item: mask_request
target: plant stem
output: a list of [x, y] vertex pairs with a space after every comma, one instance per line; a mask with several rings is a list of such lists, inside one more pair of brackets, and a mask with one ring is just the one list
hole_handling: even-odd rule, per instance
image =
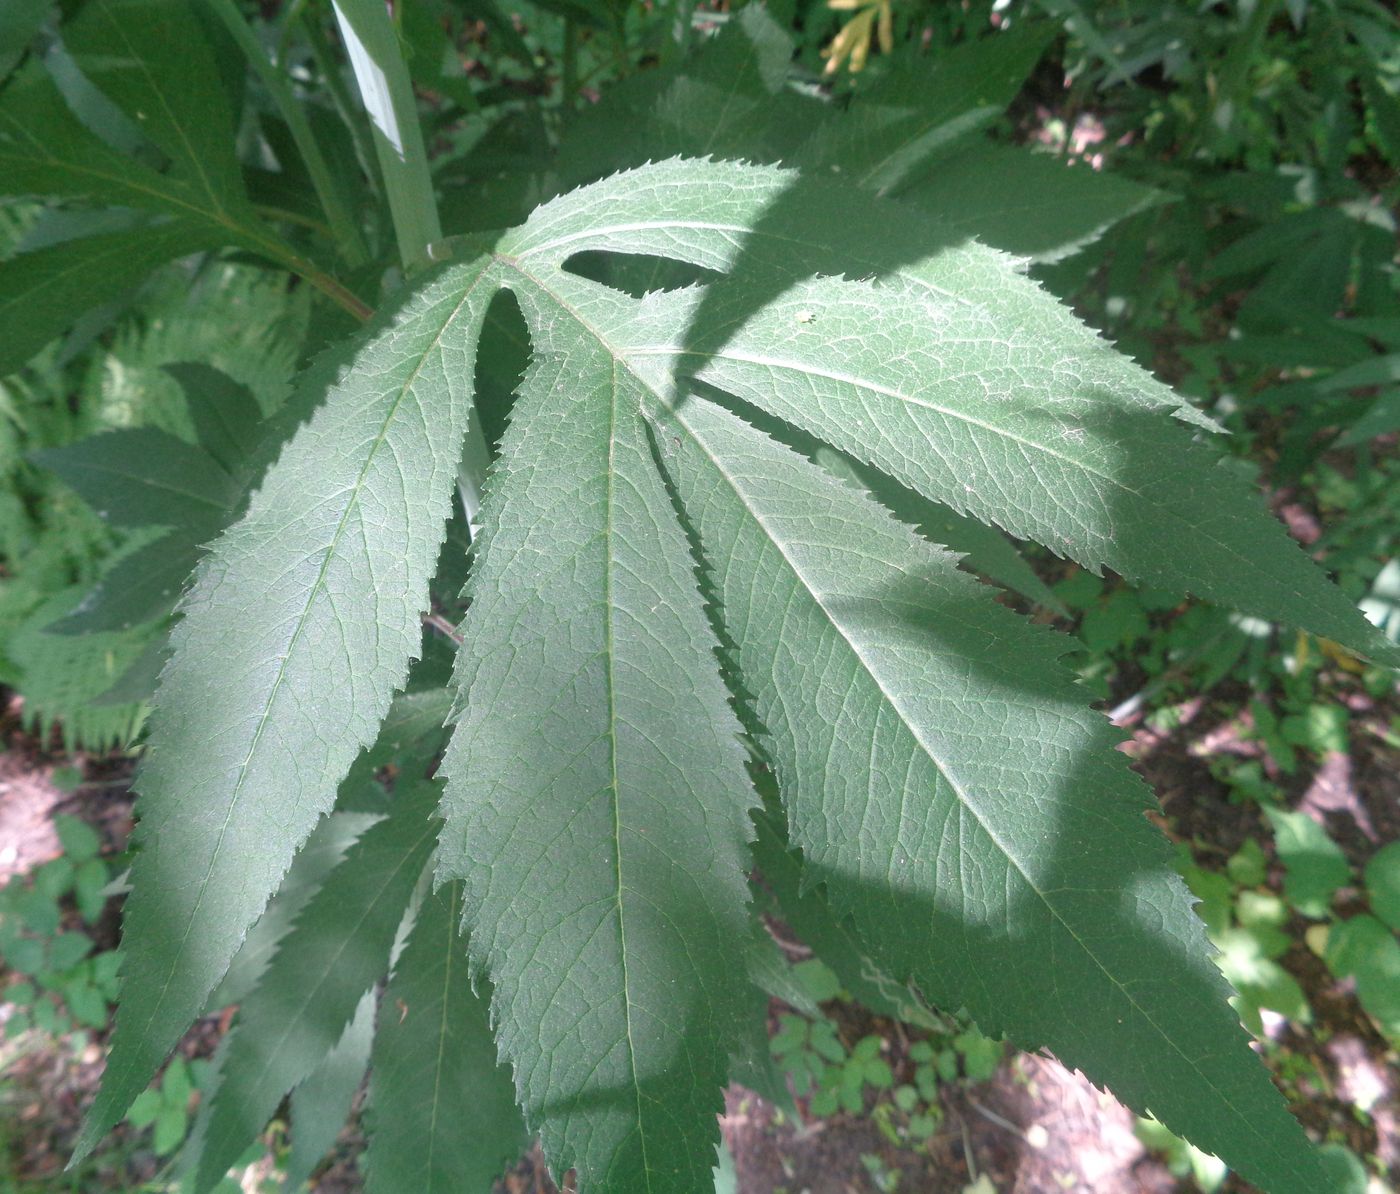
[[351, 134], [360, 166], [376, 188], [380, 185], [377, 159], [373, 143], [342, 79], [339, 65], [335, 60], [318, 19], [319, 14], [303, 8], [300, 18], [312, 59], [320, 73], [337, 112]]
[[695, 0], [673, 0], [671, 15], [671, 36], [663, 41], [661, 56], [662, 64], [669, 64], [685, 56], [689, 49], [692, 39], [695, 9]]
[[428, 245], [443, 238], [410, 77], [399, 49], [397, 35], [382, 0], [334, 0], [334, 10], [354, 71], [364, 106], [370, 117], [373, 138], [383, 177], [402, 263], [407, 273], [429, 264]]
[[[365, 108], [370, 116], [376, 153], [379, 160], [403, 268], [409, 274], [429, 264], [431, 245], [444, 239], [411, 79], [399, 48], [397, 33], [381, 0], [333, 0], [337, 20], [350, 57]], [[481, 497], [490, 456], [478, 414], [472, 410], [458, 473], [459, 493], [473, 540], [478, 533]]]
[[368, 257], [366, 246], [349, 208], [344, 203], [300, 103], [295, 98], [284, 74], [266, 55], [256, 36], [232, 0], [209, 0], [211, 7], [224, 24], [267, 89], [289, 129], [306, 166], [341, 253], [352, 266], [362, 264]]
[[373, 314], [373, 310], [337, 279], [321, 270], [294, 252], [278, 255], [277, 261], [315, 287], [360, 322], [367, 321]]
[[328, 225], [313, 217], [269, 204], [255, 203], [254, 208], [260, 215], [269, 220], [283, 222], [306, 228], [329, 238], [334, 236]]

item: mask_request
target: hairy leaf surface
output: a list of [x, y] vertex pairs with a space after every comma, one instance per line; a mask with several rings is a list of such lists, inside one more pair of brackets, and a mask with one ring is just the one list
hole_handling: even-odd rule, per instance
[[421, 641], [420, 622], [470, 410], [474, 324], [485, 307], [474, 300], [481, 266], [444, 271], [356, 340], [349, 352], [320, 362], [304, 385], [326, 390], [326, 401], [288, 446], [240, 521], [222, 536], [198, 571], [173, 637], [174, 656], [162, 679], [147, 759], [139, 775], [142, 850], [135, 863], [126, 916], [125, 992], [104, 1085], [81, 1143], [86, 1150], [123, 1111], [206, 1000], [315, 822], [333, 803], [337, 786], [362, 748], [372, 741]]
[[[730, 276], [701, 290], [653, 294], [644, 309], [602, 309], [603, 330], [662, 391], [678, 376], [706, 381], [871, 464], [923, 495], [1095, 568], [1108, 566], [1132, 580], [1190, 592], [1264, 618], [1290, 622], [1388, 661], [1400, 661], [1398, 652], [1301, 553], [1242, 478], [1172, 418], [1210, 425], [1161, 384], [1102, 341], [992, 249], [956, 242], [913, 210], [802, 180], [783, 170], [714, 163], [701, 172], [672, 161], [631, 171], [549, 204], [501, 246], [527, 263], [556, 261], [589, 250], [671, 256]], [[813, 278], [812, 273], [876, 274], [876, 282]], [[864, 206], [870, 217], [853, 224], [843, 213]], [[625, 219], [616, 215], [625, 192], [633, 205]]]
[[[1058, 662], [1057, 640], [1019, 619], [886, 508], [923, 522], [930, 502], [1082, 561], [1299, 625], [1389, 659], [1400, 657], [1292, 544], [1245, 483], [1196, 437], [1213, 426], [1017, 273], [1012, 260], [899, 204], [774, 168], [673, 160], [637, 169], [545, 204], [526, 224], [436, 275], [306, 384], [328, 396], [196, 575], [161, 691], [150, 759], [140, 775], [143, 844], [128, 919], [128, 991], [107, 1084], [85, 1141], [119, 1113], [206, 998], [405, 679], [468, 419], [476, 340], [494, 291], [515, 293], [533, 352], [488, 482], [466, 595], [438, 877], [460, 885], [470, 961], [492, 982], [491, 1019], [521, 1105], [556, 1173], [576, 1166], [585, 1188], [686, 1194], [711, 1188], [719, 1095], [755, 1011], [746, 975], [752, 788], [733, 698], [742, 700], [775, 770], [803, 877], [884, 974], [1029, 1046], [1045, 1046], [1276, 1191], [1319, 1189], [1313, 1157], [1249, 1049], [1198, 922], [1108, 729]], [[430, 1183], [462, 1160], [436, 1121], [465, 1096], [434, 1085], [427, 1146], [386, 1103], [407, 1079], [377, 1052], [376, 1099], [391, 1134], [377, 1183], [407, 1171]], [[425, 970], [429, 916], [453, 921], [439, 894], [419, 922], [394, 981], [408, 1011], [379, 1025], [416, 1057], [460, 1044], [412, 1016], [415, 1003], [455, 1007], [457, 976]], [[647, 256], [704, 270], [702, 285], [636, 297], [583, 276], [603, 254]], [[783, 442], [790, 430], [847, 454], [841, 480]], [[400, 704], [398, 721], [414, 725], [432, 697]], [[898, 145], [887, 168], [907, 177]]]
[[[588, 643], [573, 623], [535, 622], [531, 602], [571, 609], [561, 594], [584, 576], [576, 548], [564, 549], [564, 574], [543, 571], [535, 544], [546, 526], [569, 541], [615, 525], [578, 508], [594, 471], [523, 470], [525, 460], [583, 461], [578, 426], [606, 404], [606, 441], [634, 403], [658, 421], [654, 446], [698, 531], [706, 562], [723, 577], [718, 606], [738, 647], [741, 681], [761, 691], [760, 717], [777, 745], [798, 844], [893, 974], [915, 979], [949, 1007], [965, 1002], [991, 1029], [1052, 1048], [1211, 1148], [1232, 1149], [1234, 1163], [1287, 1189], [1305, 1189], [1315, 1176], [1305, 1142], [1251, 1055], [1186, 894], [1142, 814], [1148, 802], [1055, 658], [1058, 653], [880, 509], [684, 387], [691, 378], [715, 384], [881, 464], [924, 444], [859, 394], [826, 396], [819, 379], [864, 376], [889, 368], [907, 386], [929, 370], [991, 430], [1024, 406], [1062, 402], [1094, 430], [1100, 454], [1121, 446], [1125, 433], [1113, 418], [1092, 422], [1093, 400], [1131, 426], [1154, 421], [1177, 436], [1153, 447], [1187, 464], [1203, 453], [1173, 416], [1190, 414], [1168, 393], [1115, 358], [1030, 286], [1009, 301], [991, 281], [1014, 282], [1004, 258], [971, 245], [949, 248], [955, 269], [987, 289], [949, 290], [930, 313], [935, 258], [892, 269], [883, 284], [801, 279], [792, 244], [815, 245], [820, 258], [839, 252], [798, 223], [722, 214], [764, 171], [660, 165], [627, 175], [631, 211], [607, 183], [554, 203], [499, 248], [502, 276], [521, 298], [538, 355], [504, 444], [495, 500], [515, 499], [528, 513], [493, 511], [465, 628], [465, 717], [455, 745], [505, 742], [504, 764], [478, 747], [452, 761], [488, 793], [472, 811], [542, 806], [507, 794], [535, 761], [506, 725], [529, 726], [530, 742], [556, 742], [561, 693], [576, 700], [581, 666], [558, 648]], [[581, 247], [657, 253], [745, 276], [749, 294], [725, 285], [634, 299], [564, 271]], [[1079, 530], [1078, 545], [1090, 557], [1120, 541], [1092, 525], [1107, 503], [1089, 484], [1061, 504], [1033, 488], [1014, 493], [1009, 459], [991, 472], [1007, 487], [998, 510], [1028, 509], [1049, 527]], [[507, 592], [516, 635], [525, 624], [571, 687], [541, 686], [537, 671], [514, 670], [518, 646], [491, 668], [480, 662], [488, 619]], [[1317, 595], [1326, 617], [1348, 626], [1356, 611], [1326, 586], [1257, 505], [1248, 526], [1284, 547], [1271, 562]], [[489, 935], [517, 919], [478, 882], [468, 884], [473, 930]], [[498, 992], [504, 1050], [518, 1060], [517, 1017], [534, 1027], [554, 1011], [508, 1005]], [[620, 1174], [565, 1148], [545, 1129], [550, 1158], [617, 1182]], [[488, 938], [480, 954], [510, 992], [521, 985], [509, 953]], [[538, 785], [566, 776], [588, 742], [566, 738]], [[509, 529], [509, 564], [530, 570], [511, 586], [493, 568], [501, 525]], [[986, 454], [955, 440], [923, 454], [983, 466]], [[1175, 533], [1174, 576], [1192, 569], [1198, 545]], [[648, 471], [615, 457], [607, 474], [634, 486]], [[556, 490], [576, 497], [565, 530], [549, 504]], [[715, 490], [728, 488], [727, 523], [709, 527]], [[748, 253], [755, 223], [778, 244]], [[462, 854], [488, 881], [502, 870]], [[469, 821], [463, 837], [476, 844], [490, 837]], [[1009, 991], [988, 984], [989, 972], [1010, 975]], [[1022, 356], [1007, 361], [1007, 342], [1020, 337]], [[565, 826], [584, 833], [575, 803]], [[1213, 512], [1197, 529], [1219, 534]], [[947, 501], [953, 486], [922, 488]], [[1033, 985], [1052, 974], [1050, 995]]]
[[526, 1116], [559, 1172], [576, 1165], [609, 1191], [702, 1189], [712, 1169], [728, 1039], [747, 994], [731, 977], [742, 970], [748, 791], [736, 721], [722, 685], [687, 543], [651, 454], [638, 383], [570, 307], [523, 272], [509, 272], [536, 348], [484, 507], [485, 530], [472, 575], [458, 673], [464, 704], [448, 757], [441, 877], [465, 879], [472, 955], [492, 975], [498, 1041], [512, 1063]]
[[837, 907], [897, 977], [911, 977], [941, 1007], [966, 1006], [984, 1028], [1030, 1047], [1045, 1045], [1207, 1149], [1232, 1151], [1232, 1163], [1276, 1190], [1318, 1188], [1302, 1134], [1253, 1057], [1164, 843], [1142, 815], [1151, 797], [1113, 748], [1115, 736], [1056, 661], [1061, 646], [990, 600], [947, 554], [924, 544], [859, 493], [836, 482], [730, 414], [701, 399], [690, 399], [660, 424], [682, 441], [669, 466], [714, 572], [718, 602], [761, 723], [810, 879], [825, 882]]

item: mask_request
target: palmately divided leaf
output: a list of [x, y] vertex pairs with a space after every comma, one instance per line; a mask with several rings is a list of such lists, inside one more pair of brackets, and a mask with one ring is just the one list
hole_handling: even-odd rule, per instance
[[465, 946], [457, 930], [463, 914], [461, 884], [452, 883], [425, 898], [382, 1002], [374, 1046], [367, 1117], [373, 1129], [365, 1162], [369, 1194], [488, 1194], [505, 1165], [518, 1156], [526, 1136], [508, 1069], [498, 1062], [489, 1021], [487, 983], [479, 996], [473, 989]]
[[196, 1194], [213, 1188], [260, 1131], [285, 1095], [323, 1063], [347, 1030], [365, 993], [388, 971], [394, 938], [435, 843], [438, 787], [430, 782], [405, 780], [393, 798], [388, 816], [363, 833], [301, 911], [253, 991], [243, 1001], [221, 1067], [219, 1084], [209, 1104], [193, 1186]]
[[[162, 686], [151, 752], [140, 776], [142, 835], [127, 923], [127, 990], [107, 1082], [83, 1138], [84, 1151], [128, 1103], [215, 986], [406, 677], [469, 417], [475, 345], [492, 291], [516, 293], [534, 353], [488, 486], [468, 589], [439, 878], [461, 882], [470, 959], [488, 978], [499, 1050], [551, 1165], [611, 1194], [708, 1192], [729, 1050], [755, 1021], [744, 971], [752, 785], [699, 582], [702, 568], [783, 792], [793, 841], [836, 916], [848, 918], [884, 971], [1027, 1045], [1044, 1045], [1280, 1192], [1318, 1189], [1312, 1156], [1248, 1048], [1187, 897], [1143, 814], [1150, 803], [1057, 659], [1060, 650], [873, 501], [710, 399], [711, 394], [820, 438], [927, 499], [1125, 575], [1184, 588], [1393, 657], [1248, 493], [1186, 427], [1211, 425], [1015, 273], [1011, 261], [898, 205], [766, 167], [674, 161], [638, 169], [552, 202], [483, 259], [439, 273], [307, 384], [331, 391], [196, 575]], [[429, 901], [393, 981], [406, 1007], [468, 1007], [465, 985], [409, 958], [452, 959], [456, 891]], [[728, 275], [699, 289], [632, 298], [566, 269], [585, 250], [669, 258]], [[430, 1148], [397, 1124], [376, 1181], [391, 1182], [411, 1149], [428, 1183], [466, 1164], [432, 1118]], [[485, 1052], [418, 1018], [403, 1035], [381, 1013], [380, 1031], [412, 1055]], [[407, 1081], [380, 1054], [379, 1106]], [[468, 1095], [435, 1085], [431, 1105], [451, 1113]]]
[[878, 959], [898, 977], [911, 977], [940, 1007], [966, 1006], [984, 1028], [1030, 1048], [1046, 1046], [1114, 1091], [1279, 1194], [1322, 1189], [1309, 1144], [1252, 1054], [1165, 844], [1143, 816], [1151, 798], [1114, 748], [1115, 736], [1057, 661], [1060, 644], [1000, 606], [944, 553], [924, 543], [867, 499], [712, 403], [693, 397], [658, 419], [658, 431], [677, 445], [667, 464], [712, 569], [717, 599], [759, 718], [810, 881], [820, 881]]
[[[600, 308], [609, 325], [601, 330], [660, 391], [678, 374], [708, 382], [882, 470], [924, 496], [1046, 546], [1096, 570], [1108, 565], [1131, 580], [1190, 592], [1266, 619], [1290, 622], [1390, 662], [1400, 654], [1294, 545], [1237, 472], [1196, 442], [1180, 420], [1212, 425], [1128, 359], [1119, 355], [995, 251], [952, 236], [911, 209], [770, 168], [672, 161], [631, 171], [548, 204], [500, 246], [530, 270], [545, 270], [587, 250], [668, 256], [731, 275], [701, 290], [651, 295], [641, 310]], [[862, 271], [879, 276], [871, 283], [811, 275]]]
[[444, 766], [449, 779], [439, 875], [464, 879], [471, 953], [495, 983], [493, 1013], [502, 1055], [511, 1062], [525, 1115], [557, 1173], [577, 1165], [585, 1183], [616, 1194], [709, 1191], [729, 1036], [744, 1018], [743, 939], [746, 934], [747, 807], [752, 800], [735, 718], [722, 682], [688, 544], [652, 455], [637, 381], [568, 306], [536, 280], [505, 265], [500, 274], [520, 299], [535, 349], [482, 511], [486, 527], [472, 573], [457, 674], [463, 708]]
[[362, 748], [371, 742], [421, 643], [420, 611], [427, 607], [427, 581], [441, 541], [470, 407], [474, 334], [486, 304], [477, 301], [482, 263], [442, 271], [334, 358], [321, 361], [304, 384], [328, 391], [324, 404], [291, 441], [252, 499], [246, 516], [222, 536], [199, 568], [173, 636], [174, 655], [163, 676], [148, 754], [138, 777], [141, 846], [126, 911], [124, 996], [103, 1088], [86, 1124], [79, 1151], [84, 1154], [129, 1104], [203, 1005], [318, 818], [331, 809], [338, 785]]

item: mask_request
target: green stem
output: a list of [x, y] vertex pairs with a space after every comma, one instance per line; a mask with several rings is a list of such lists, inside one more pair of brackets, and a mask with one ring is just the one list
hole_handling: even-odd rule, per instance
[[303, 11], [307, 0], [292, 0], [281, 13], [281, 28], [278, 35], [274, 59], [280, 67], [286, 55], [294, 30], [301, 21]]
[[366, 128], [342, 79], [340, 68], [332, 53], [320, 24], [319, 15], [305, 8], [300, 15], [309, 50], [338, 114], [350, 132], [361, 168], [377, 187], [379, 183], [378, 165], [374, 146]]
[[[334, 0], [336, 14], [371, 125], [401, 258], [406, 274], [426, 266], [430, 260], [430, 246], [444, 239], [410, 76], [400, 51], [397, 34], [382, 0]], [[459, 492], [473, 538], [479, 530], [479, 509], [490, 454], [476, 410], [471, 411], [458, 478]]]
[[295, 253], [291, 251], [277, 255], [278, 262], [319, 290], [357, 320], [363, 323], [373, 315], [373, 310], [337, 279], [321, 270]]
[[255, 211], [268, 220], [296, 225], [333, 239], [334, 235], [328, 225], [312, 217], [288, 209], [268, 204], [254, 204]]
[[334, 0], [334, 8], [365, 108], [370, 117], [373, 138], [384, 181], [402, 264], [408, 273], [428, 265], [428, 246], [443, 238], [411, 79], [399, 49], [397, 34], [382, 0]]
[[696, 0], [674, 0], [671, 12], [671, 36], [662, 43], [661, 60], [664, 65], [668, 65], [677, 60], [684, 57], [689, 50], [692, 38]]
[[307, 168], [318, 197], [342, 254], [351, 265], [361, 264], [368, 258], [367, 249], [349, 208], [343, 203], [332, 174], [312, 131], [303, 109], [294, 96], [285, 76], [264, 52], [256, 36], [232, 0], [209, 0], [211, 7], [224, 24], [267, 89], [289, 129]]

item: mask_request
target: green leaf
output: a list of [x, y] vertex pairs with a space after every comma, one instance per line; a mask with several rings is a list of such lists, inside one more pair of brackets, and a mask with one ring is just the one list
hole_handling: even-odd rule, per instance
[[470, 326], [485, 310], [474, 298], [478, 266], [446, 270], [381, 317], [343, 352], [320, 362], [302, 384], [310, 394], [326, 391], [325, 402], [285, 449], [241, 520], [222, 536], [198, 570], [172, 638], [174, 655], [163, 677], [149, 751], [136, 781], [144, 847], [135, 861], [124, 936], [126, 991], [103, 1086], [79, 1144], [83, 1156], [127, 1105], [203, 1005], [316, 821], [332, 804], [338, 784], [376, 730], [420, 645], [428, 579], [442, 534], [469, 412], [472, 369]]
[[1365, 870], [1365, 883], [1372, 911], [1393, 929], [1400, 931], [1400, 842], [1392, 842], [1381, 849], [1368, 860]]
[[44, 968], [44, 955], [43, 942], [33, 938], [18, 938], [8, 944], [5, 952], [7, 968], [18, 974], [36, 975]]
[[54, 472], [87, 501], [106, 522], [117, 527], [208, 525], [208, 521], [226, 518], [239, 493], [232, 479], [205, 452], [153, 427], [110, 431], [58, 448], [35, 452], [31, 459]]
[[1028, 1047], [1049, 1046], [1062, 1060], [1104, 1080], [1129, 1106], [1145, 1107], [1204, 1146], [1227, 1153], [1240, 1170], [1281, 1191], [1315, 1189], [1314, 1159], [1222, 999], [1226, 991], [1163, 843], [1141, 815], [1150, 801], [1113, 748], [1115, 738], [1056, 660], [1063, 647], [996, 604], [953, 564], [871, 503], [707, 401], [691, 397], [661, 422], [661, 434], [681, 441], [668, 466], [714, 573], [717, 601], [738, 656], [806, 865], [887, 968], [915, 979], [939, 1006], [966, 1006], [984, 1027]]
[[368, 1069], [374, 1033], [376, 1002], [375, 993], [369, 990], [362, 998], [349, 1025], [340, 1040], [316, 1069], [296, 1088], [291, 1097], [291, 1151], [286, 1163], [283, 1189], [289, 1194], [298, 1191], [333, 1145], [347, 1121], [355, 1095]]
[[1322, 826], [1306, 814], [1273, 808], [1264, 808], [1275, 832], [1275, 851], [1285, 867], [1284, 893], [1289, 903], [1304, 916], [1319, 918], [1326, 917], [1334, 894], [1351, 880], [1351, 868], [1342, 850], [1327, 834]]
[[107, 897], [105, 889], [110, 877], [106, 864], [99, 859], [93, 858], [78, 867], [74, 884], [74, 898], [83, 920], [90, 924], [97, 922], [105, 907]]
[[1267, 861], [1262, 848], [1255, 839], [1249, 838], [1241, 847], [1226, 863], [1227, 873], [1234, 882], [1245, 887], [1251, 887], [1263, 884], [1267, 876]]
[[[750, 982], [765, 993], [810, 1016], [820, 1016], [819, 1002], [823, 999], [835, 998], [840, 989], [839, 979], [822, 963], [814, 959], [798, 965], [791, 964], [761, 921], [755, 919], [746, 954], [746, 972]], [[799, 966], [808, 964], [821, 970], [799, 971]], [[830, 977], [830, 988], [823, 986], [823, 977]]]
[[202, 362], [179, 362], [162, 366], [182, 387], [199, 444], [231, 475], [237, 475], [255, 457], [263, 435], [261, 408], [251, 391], [222, 371]]
[[429, 247], [443, 237], [411, 80], [399, 48], [395, 26], [388, 10], [374, 0], [334, 0], [334, 11], [371, 125], [376, 152], [389, 202], [402, 265], [408, 269], [420, 268], [430, 260]]
[[54, 818], [54, 828], [67, 858], [74, 863], [80, 863], [96, 857], [100, 849], [100, 839], [94, 830], [84, 822], [68, 814], [57, 814]]
[[552, 269], [547, 284], [501, 257], [500, 281], [516, 292], [535, 348], [484, 504], [457, 673], [463, 704], [444, 768], [449, 777], [439, 877], [464, 879], [471, 957], [491, 974], [499, 1046], [514, 1068], [522, 1105], [557, 1174], [576, 1166], [608, 1190], [701, 1190], [710, 1182], [727, 1051], [751, 994], [732, 978], [743, 969], [750, 787], [687, 542], [656, 464], [641, 410], [642, 386], [559, 289]]
[[507, 1164], [520, 1154], [526, 1137], [507, 1067], [498, 1063], [488, 1017], [489, 984], [481, 983], [481, 996], [472, 989], [467, 956], [457, 929], [462, 914], [461, 885], [449, 884], [426, 898], [383, 998], [375, 1040], [367, 1114], [373, 1129], [365, 1162], [370, 1194], [486, 1194]]
[[157, 1156], [164, 1156], [174, 1151], [184, 1139], [188, 1128], [188, 1120], [186, 1111], [183, 1107], [171, 1106], [164, 1106], [155, 1118], [152, 1147]]
[[129, 205], [183, 216], [195, 209], [177, 180], [168, 180], [104, 144], [77, 119], [41, 63], [32, 61], [12, 78], [0, 96], [0, 170], [7, 193], [68, 196]]
[[17, 1006], [25, 1006], [32, 1003], [36, 997], [36, 991], [32, 984], [25, 982], [11, 984], [4, 988], [0, 993], [3, 997], [5, 1002]]
[[301, 911], [252, 992], [243, 1000], [220, 1071], [220, 1083], [210, 1102], [196, 1168], [195, 1191], [210, 1190], [257, 1135], [284, 1096], [323, 1063], [346, 1031], [363, 996], [388, 969], [394, 937], [433, 847], [437, 825], [433, 815], [439, 790], [432, 783], [405, 780], [392, 802], [389, 816], [363, 832]]
[[262, 251], [274, 238], [259, 229], [250, 212], [220, 204], [214, 208], [187, 178], [177, 173], [161, 175], [126, 154], [112, 150], [80, 123], [41, 64], [35, 61], [17, 72], [0, 96], [0, 172], [7, 193], [83, 198], [176, 216], [205, 231], [209, 247], [235, 242]]
[[[469, 416], [475, 345], [492, 291], [513, 291], [534, 351], [486, 493], [467, 592], [439, 876], [462, 882], [468, 955], [491, 993], [499, 1049], [551, 1166], [616, 1192], [708, 1190], [721, 1088], [756, 1007], [744, 976], [752, 787], [729, 687], [771, 762], [801, 862], [795, 885], [889, 975], [1028, 1047], [1046, 1047], [1283, 1194], [1320, 1188], [1314, 1158], [1252, 1054], [1165, 845], [1142, 815], [1152, 804], [1058, 657], [1070, 644], [1028, 624], [877, 503], [739, 417], [783, 421], [948, 508], [1100, 566], [1190, 589], [1375, 649], [1359, 614], [1293, 546], [1242, 481], [1190, 436], [1211, 424], [1092, 335], [996, 252], [948, 233], [910, 208], [768, 168], [672, 160], [557, 199], [496, 243], [463, 242], [477, 260], [438, 272], [343, 354], [319, 365], [305, 394], [331, 393], [197, 572], [164, 681], [142, 788], [142, 839], [128, 924], [127, 999], [108, 1081], [84, 1142], [133, 1094], [214, 985], [404, 680]], [[582, 276], [578, 254], [648, 255], [726, 275], [695, 288], [635, 298]], [[859, 1107], [866, 1076], [824, 1075], [820, 1098]]]
[[162, 224], [71, 240], [14, 257], [0, 264], [0, 327], [5, 332], [0, 344], [0, 375], [16, 371], [47, 343], [66, 330], [85, 311], [124, 294], [159, 265], [211, 246], [209, 232], [179, 220]]
[[70, 970], [85, 958], [93, 950], [94, 942], [85, 933], [65, 932], [57, 935], [50, 944], [49, 966], [54, 970], [60, 972]]
[[131, 1125], [139, 1129], [150, 1125], [163, 1108], [164, 1102], [159, 1091], [152, 1089], [142, 1092], [129, 1108], [126, 1118]]
[[41, 937], [51, 937], [57, 933], [61, 918], [61, 913], [55, 898], [37, 889], [18, 892], [14, 898], [14, 908], [28, 930]]
[[1352, 977], [1356, 980], [1357, 995], [1364, 1009], [1374, 1018], [1389, 1037], [1400, 1040], [1400, 940], [1374, 917], [1364, 915], [1351, 918], [1334, 927], [1329, 935], [1326, 957], [1329, 967], [1340, 977]]
[[304, 275], [345, 305], [358, 308], [360, 301], [264, 225], [238, 186], [221, 193], [213, 186], [221, 171], [211, 164], [209, 171], [190, 175], [174, 170], [162, 174], [140, 163], [133, 155], [110, 148], [78, 120], [40, 61], [19, 69], [0, 94], [0, 172], [4, 193], [77, 198], [172, 216], [198, 236], [203, 248], [238, 246]]
[[12, 0], [0, 9], [0, 84], [4, 81], [24, 54], [35, 36], [53, 8], [53, 0]]
[[766, 884], [774, 892], [777, 913], [838, 976], [842, 986], [858, 1001], [875, 1012], [925, 1028], [943, 1029], [943, 1021], [928, 1009], [911, 986], [895, 978], [872, 959], [865, 944], [851, 926], [836, 915], [820, 889], [812, 885], [804, 891], [801, 861], [785, 847], [778, 825], [765, 814], [757, 819], [758, 834], [753, 854]]
[[917, 205], [955, 231], [974, 236], [993, 247], [1043, 263], [1056, 262], [1086, 246], [1117, 222], [1167, 199], [1163, 193], [1084, 164], [1070, 167], [1060, 158], [1019, 147], [979, 145], [938, 163], [937, 169], [898, 191], [901, 198]]
[[169, 615], [182, 588], [201, 556], [202, 541], [216, 533], [217, 527], [212, 519], [205, 526], [206, 535], [176, 531], [124, 556], [101, 577], [97, 584], [72, 611], [46, 627], [48, 633], [78, 635], [126, 630], [151, 620]]
[[1012, 100], [1054, 36], [1053, 24], [1018, 20], [1008, 29], [943, 50], [934, 62], [911, 56], [891, 62], [881, 77], [860, 93], [848, 114], [833, 115], [804, 148], [797, 163], [815, 173], [839, 172], [847, 179], [882, 193], [898, 187], [916, 170], [972, 132], [986, 128]]
[[335, 811], [319, 823], [297, 855], [262, 915], [249, 931], [223, 979], [210, 998], [206, 1011], [211, 1013], [242, 1001], [260, 980], [280, 943], [307, 903], [341, 861], [352, 844], [380, 818], [373, 814]]
[[186, 0], [89, 0], [77, 17], [64, 25], [64, 45], [85, 75], [132, 118], [144, 134], [170, 159], [174, 173], [188, 181], [202, 205], [214, 213], [243, 213], [247, 205], [235, 149], [233, 119], [214, 56]]
[[193, 1090], [189, 1066], [183, 1057], [177, 1055], [170, 1062], [161, 1081], [161, 1089], [162, 1097], [167, 1105], [185, 1107]]
[[[1129, 360], [1118, 355], [994, 251], [974, 244], [947, 244], [947, 233], [908, 210], [772, 168], [670, 162], [630, 171], [543, 206], [522, 231], [501, 242], [530, 269], [590, 250], [672, 257], [731, 275], [703, 290], [652, 294], [639, 306], [607, 310], [609, 335], [653, 388], [667, 392], [678, 374], [711, 384], [877, 468], [924, 496], [1099, 569], [1106, 565], [1138, 583], [1197, 594], [1263, 618], [1287, 621], [1362, 650], [1379, 661], [1400, 661], [1398, 650], [1308, 561], [1235, 470], [1193, 439], [1180, 420], [1210, 424]], [[878, 283], [812, 279], [813, 272], [882, 274]], [[641, 209], [632, 220], [614, 215], [629, 200]]]
[[108, 1026], [108, 1006], [104, 993], [87, 983], [80, 983], [65, 992], [65, 999], [75, 1019], [80, 1023], [91, 1028], [102, 1030]]
[[830, 449], [820, 449], [813, 455], [817, 462], [838, 477], [849, 478], [868, 489], [872, 496], [903, 522], [915, 527], [929, 541], [962, 554], [964, 566], [1050, 609], [1063, 613], [1064, 608], [1009, 539], [996, 528], [956, 512], [944, 504], [930, 501], [878, 472]]
[[1240, 996], [1242, 1016], [1253, 1032], [1263, 1033], [1258, 1008], [1268, 1008], [1296, 1022], [1305, 1023], [1312, 1018], [1306, 997], [1296, 980], [1267, 955], [1268, 942], [1257, 932], [1242, 928], [1230, 927], [1211, 935], [1220, 952], [1218, 965]]

